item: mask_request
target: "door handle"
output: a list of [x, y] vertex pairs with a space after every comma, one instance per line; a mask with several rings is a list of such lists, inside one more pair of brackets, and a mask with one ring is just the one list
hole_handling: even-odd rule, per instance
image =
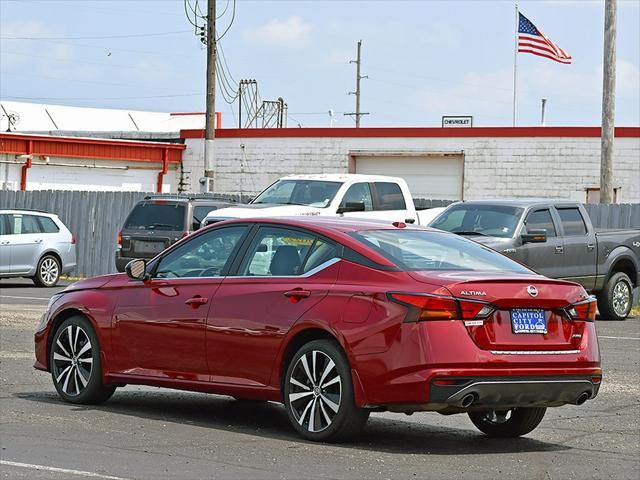
[[37, 239], [36, 238], [35, 243], [42, 243], [43, 240], [41, 239]]
[[291, 303], [296, 303], [301, 299], [310, 297], [311, 291], [299, 288], [291, 290], [284, 293], [285, 297], [289, 298]]
[[555, 253], [558, 254], [562, 254], [564, 251], [564, 247], [562, 246], [556, 246], [555, 249]]
[[595, 246], [595, 244], [587, 244], [587, 250], [590, 251], [594, 250]]
[[409, 224], [413, 224], [417, 221], [413, 218], [408, 218], [406, 219], [405, 219], [404, 223]]
[[208, 302], [208, 298], [197, 295], [185, 301], [185, 304], [190, 306], [195, 309], [202, 305], [206, 304]]

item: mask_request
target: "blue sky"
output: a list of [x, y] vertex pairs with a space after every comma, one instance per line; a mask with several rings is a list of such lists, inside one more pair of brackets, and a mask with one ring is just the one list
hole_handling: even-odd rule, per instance
[[[514, 30], [514, 3], [510, 1], [436, 1], [424, 0], [298, 1], [237, 0], [235, 20], [221, 44], [234, 79], [257, 78], [262, 99], [284, 98], [290, 108], [289, 126], [328, 126], [328, 109], [336, 111], [336, 126], [351, 126], [354, 122], [341, 114], [354, 109], [354, 97], [346, 94], [355, 88], [355, 66], [350, 64], [358, 39], [363, 41], [363, 74], [370, 76], [362, 82], [362, 108], [371, 114], [363, 119], [363, 125], [438, 126], [442, 115], [473, 115], [475, 125], [511, 125]], [[0, 0], [0, 98], [34, 102], [161, 111], [203, 111], [204, 105], [205, 55], [185, 16], [183, 0], [106, 0]], [[521, 10], [542, 31], [574, 57], [573, 65], [564, 65], [523, 53], [518, 56], [519, 84], [519, 125], [538, 125], [541, 97], [548, 97], [547, 118], [548, 125], [596, 125], [600, 124], [604, 1], [535, 0], [518, 2]], [[640, 0], [618, 0], [618, 46], [617, 125], [640, 125]], [[237, 105], [228, 106], [219, 95], [217, 109], [223, 112], [225, 126], [233, 125]], [[227, 28], [234, 0], [219, 21], [218, 32]], [[159, 35], [92, 39], [83, 37], [157, 34]], [[218, 12], [224, 10], [227, 0], [218, 0]]]

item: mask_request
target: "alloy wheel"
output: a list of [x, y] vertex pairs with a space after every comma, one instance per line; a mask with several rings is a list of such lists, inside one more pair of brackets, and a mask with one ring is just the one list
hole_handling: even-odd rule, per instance
[[53, 258], [49, 257], [43, 260], [40, 267], [40, 276], [43, 282], [48, 285], [53, 284], [58, 280], [59, 270], [57, 262]]
[[342, 382], [334, 361], [324, 352], [317, 350], [312, 350], [301, 356], [296, 363], [288, 380], [290, 384], [289, 397], [289, 404], [294, 417], [298, 424], [310, 432], [314, 433], [323, 431], [331, 425], [339, 410], [342, 398]]
[[88, 335], [79, 325], [68, 325], [57, 337], [55, 341], [52, 359], [52, 365], [53, 375], [56, 383], [65, 394], [71, 396], [77, 396], [85, 389], [91, 377], [93, 365], [93, 358], [92, 345]]
[[621, 316], [625, 316], [629, 307], [631, 295], [630, 289], [628, 284], [625, 281], [621, 280], [615, 284], [613, 291], [613, 297], [612, 302], [614, 311], [617, 315]]

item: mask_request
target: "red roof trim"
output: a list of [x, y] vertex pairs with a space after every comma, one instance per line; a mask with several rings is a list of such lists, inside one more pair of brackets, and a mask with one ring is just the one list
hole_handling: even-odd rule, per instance
[[61, 157], [102, 159], [123, 161], [163, 163], [163, 152], [167, 150], [169, 163], [178, 163], [182, 162], [182, 151], [187, 147], [183, 144], [104, 139], [31, 135], [12, 133], [0, 133], [0, 153], [7, 154]]
[[[375, 128], [305, 128], [261, 129], [216, 129], [216, 138], [315, 138], [319, 137], [336, 138], [392, 138], [396, 137], [411, 138], [443, 138], [452, 137], [457, 138], [480, 137], [556, 137], [595, 138], [600, 137], [600, 127], [482, 127], [460, 128], [422, 127], [379, 127]], [[616, 127], [615, 136], [619, 138], [640, 138], [640, 127]], [[204, 138], [204, 130], [182, 130], [180, 134], [181, 138]]]

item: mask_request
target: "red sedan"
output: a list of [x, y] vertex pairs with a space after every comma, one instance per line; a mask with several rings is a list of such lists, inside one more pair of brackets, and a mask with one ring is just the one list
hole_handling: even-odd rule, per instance
[[342, 219], [299, 217], [283, 219], [236, 220], [220, 223], [189, 236], [148, 262], [134, 259], [127, 267], [127, 273], [103, 276], [78, 282], [52, 298], [35, 335], [36, 368], [50, 372], [59, 395], [71, 403], [95, 403], [107, 400], [120, 385], [141, 384], [228, 395], [238, 398], [283, 402], [294, 429], [312, 441], [345, 438], [360, 431], [372, 411], [435, 411], [443, 414], [466, 413], [480, 430], [491, 436], [519, 436], [534, 430], [549, 407], [583, 403], [597, 395], [602, 376], [596, 331], [594, 300], [577, 284], [545, 278], [490, 249], [450, 233], [405, 225]]

